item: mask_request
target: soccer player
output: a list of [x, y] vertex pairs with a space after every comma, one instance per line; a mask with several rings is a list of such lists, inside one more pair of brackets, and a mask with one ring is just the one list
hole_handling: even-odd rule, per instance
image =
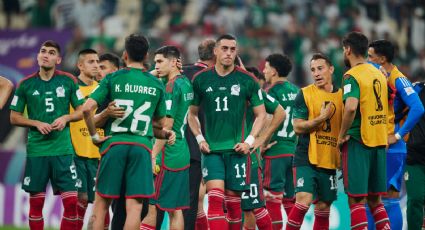
[[[235, 66], [234, 61], [237, 54], [237, 43], [235, 37], [228, 35], [222, 35], [216, 41], [214, 52], [216, 59], [216, 65], [197, 74], [193, 79], [194, 99], [189, 114], [189, 124], [203, 153], [203, 177], [206, 182], [209, 203], [208, 212], [208, 218], [210, 229], [227, 229], [227, 223], [225, 219], [223, 208], [224, 194], [226, 187], [226, 195], [236, 195], [248, 189], [247, 176], [250, 170], [247, 155], [253, 146], [255, 139], [263, 125], [266, 114], [260, 87], [254, 78], [247, 72]], [[253, 127], [249, 135], [245, 132], [246, 126], [245, 114], [248, 102], [252, 103], [255, 120]], [[205, 113], [205, 130], [206, 138], [202, 135], [198, 118], [199, 105]], [[240, 208], [240, 204], [227, 206], [227, 210], [230, 216]]]
[[106, 53], [99, 56], [99, 65], [100, 69], [99, 73], [96, 78], [97, 81], [99, 81], [103, 79], [107, 74], [114, 72], [118, 70], [120, 65], [120, 58], [114, 54], [110, 53]]
[[[400, 205], [400, 193], [404, 170], [407, 151], [404, 136], [409, 133], [422, 116], [424, 112], [424, 108], [418, 96], [409, 80], [404, 76], [392, 62], [394, 55], [394, 46], [389, 40], [376, 40], [369, 44], [368, 55], [368, 60], [383, 67], [386, 72], [388, 84], [395, 93], [395, 98], [391, 98], [389, 102], [388, 120], [388, 132], [389, 130], [388, 142], [389, 146], [387, 152], [387, 195], [383, 197], [383, 203], [389, 217], [392, 229], [402, 229], [403, 225], [403, 220]], [[404, 111], [408, 108], [408, 112]]]
[[[81, 120], [81, 106], [84, 102], [75, 77], [68, 73], [57, 70], [55, 66], [61, 63], [60, 46], [54, 41], [48, 40], [42, 44], [37, 57], [39, 71], [21, 80], [17, 88], [10, 107], [11, 111], [10, 120], [13, 125], [29, 127], [26, 164], [22, 188], [30, 194], [29, 229], [43, 229], [44, 224], [42, 211], [45, 199], [45, 192], [47, 184], [50, 180], [55, 194], [61, 196], [64, 209], [61, 225], [61, 229], [77, 229], [77, 191], [76, 184], [77, 174], [73, 159], [74, 150], [71, 141], [68, 122]], [[77, 111], [69, 114], [70, 105]], [[22, 114], [27, 107], [28, 119]]]
[[[152, 150], [152, 166], [156, 164], [160, 166], [160, 170], [157, 174], [155, 181], [156, 195], [150, 202], [154, 204], [161, 210], [167, 211], [170, 217], [170, 229], [184, 229], [184, 223], [182, 209], [189, 209], [189, 171], [190, 155], [188, 146], [184, 137], [187, 121], [187, 115], [189, 107], [193, 99], [193, 91], [191, 83], [185, 76], [181, 75], [180, 71], [177, 65], [177, 60], [181, 58], [179, 49], [174, 46], [165, 46], [156, 50], [154, 58], [156, 72], [160, 78], [166, 78], [166, 109], [167, 118], [165, 124], [165, 128], [172, 130], [176, 133], [176, 142], [172, 145], [165, 145], [165, 140], [157, 139]], [[148, 216], [143, 220], [141, 228], [148, 229], [155, 229], [156, 219], [156, 209], [154, 205], [150, 205]], [[171, 188], [179, 188], [176, 190]]]
[[[263, 90], [262, 91], [265, 108], [267, 113], [273, 116], [268, 126], [261, 133], [254, 143], [253, 151], [250, 156], [251, 163], [250, 182], [249, 190], [242, 193], [240, 198], [241, 202], [241, 207], [244, 212], [244, 229], [255, 229], [256, 225], [257, 225], [259, 229], [271, 229], [272, 227], [271, 218], [265, 206], [265, 201], [263, 187], [262, 183], [261, 154], [258, 150], [269, 144], [267, 142], [276, 130], [284, 120], [286, 115], [284, 110], [277, 100], [270, 96]], [[247, 111], [247, 131], [250, 131], [254, 122], [252, 108], [250, 107]], [[250, 67], [246, 69], [258, 79], [264, 79], [264, 77], [256, 67]], [[237, 197], [225, 197], [231, 201], [236, 199]]]
[[344, 62], [349, 69], [344, 75], [343, 90], [344, 109], [340, 133], [338, 139], [338, 145], [342, 147], [342, 165], [345, 190], [348, 196], [348, 200], [351, 212], [351, 229], [362, 229], [367, 228], [367, 220], [365, 208], [366, 200], [373, 215], [377, 229], [391, 229], [387, 214], [381, 200], [381, 195], [386, 192], [386, 153], [385, 148], [388, 142], [387, 129], [388, 99], [388, 92], [386, 78], [377, 68], [365, 61], [368, 47], [368, 40], [366, 36], [358, 32], [349, 32], [342, 41], [343, 46]]
[[8, 79], [1, 76], [0, 77], [0, 110], [3, 109], [4, 106], [8, 100], [9, 96], [13, 90], [13, 83], [9, 80]]
[[337, 140], [341, 123], [343, 103], [342, 102], [342, 90], [333, 85], [332, 78], [334, 68], [328, 57], [321, 54], [314, 54], [310, 61], [310, 70], [314, 83], [301, 89], [295, 100], [293, 119], [294, 130], [299, 136], [298, 142], [294, 159], [295, 173], [295, 180], [296, 202], [289, 215], [286, 229], [300, 229], [305, 215], [313, 200], [313, 196], [317, 200], [314, 211], [315, 219], [313, 229], [329, 229], [330, 205], [336, 200], [337, 192], [337, 183], [336, 170], [340, 164], [340, 156], [337, 144]]
[[[150, 155], [153, 136], [173, 141], [174, 134], [171, 130], [162, 129], [165, 113], [164, 89], [162, 83], [155, 77], [143, 71], [143, 61], [146, 57], [149, 46], [147, 39], [142, 35], [132, 34], [125, 39], [125, 50], [123, 54], [127, 67], [106, 76], [84, 105], [83, 109], [85, 121], [94, 144], [100, 144], [101, 159], [96, 180], [96, 194], [93, 212], [89, 224], [89, 229], [103, 229], [105, 215], [108, 210], [111, 198], [119, 198], [122, 183], [125, 187], [127, 216], [124, 229], [138, 229], [140, 225], [140, 218], [142, 207], [142, 198], [151, 198], [154, 193], [151, 160]], [[125, 108], [124, 118], [108, 119], [105, 129], [105, 137], [100, 137], [96, 130], [92, 112], [107, 98], [116, 102], [116, 106]], [[156, 131], [152, 126], [158, 127]]]
[[[407, 143], [407, 149], [406, 170], [404, 176], [406, 185], [407, 197], [407, 220], [408, 228], [418, 230], [425, 228], [424, 208], [425, 200], [425, 154], [422, 153], [425, 148], [425, 119], [423, 115], [419, 121], [411, 131]], [[414, 84], [414, 89], [419, 95], [422, 104], [425, 104], [425, 89], [424, 91], [425, 84], [422, 82]]]
[[[195, 228], [199, 230], [208, 230], [208, 222], [204, 210], [203, 205], [205, 193], [205, 186], [203, 182], [201, 182], [202, 178], [201, 167], [201, 153], [197, 142], [190, 128], [186, 128], [185, 137], [187, 141], [190, 153], [189, 181], [190, 185], [190, 209], [183, 210], [184, 221], [186, 230], [194, 230]], [[214, 48], [215, 46], [215, 40], [211, 39], [205, 39], [199, 44], [198, 49], [199, 60], [193, 64], [183, 66], [183, 74], [190, 80], [192, 80], [195, 74], [209, 67], [214, 66], [215, 62]], [[201, 123], [203, 123], [203, 115], [200, 115], [199, 118]], [[199, 110], [199, 114], [203, 114], [203, 112]]]
[[[76, 167], [78, 179], [77, 183], [78, 191], [78, 202], [77, 211], [78, 225], [77, 229], [82, 229], [85, 214], [88, 204], [94, 202], [94, 194], [96, 175], [100, 156], [98, 147], [93, 144], [91, 140], [86, 126], [83, 120], [75, 122], [71, 122], [70, 125], [71, 138], [76, 155], [74, 158], [74, 162]], [[83, 97], [88, 97], [91, 92], [97, 87], [98, 83], [95, 81], [96, 77], [99, 73], [99, 58], [96, 51], [91, 49], [84, 49], [79, 52], [77, 66], [80, 72], [78, 79], [78, 84]], [[103, 130], [98, 130], [101, 134], [103, 137]]]
[[296, 136], [293, 130], [292, 119], [295, 97], [300, 89], [286, 79], [292, 68], [292, 64], [287, 56], [280, 54], [271, 54], [266, 59], [265, 67], [263, 71], [267, 82], [270, 84], [269, 88], [266, 90], [269, 95], [279, 101], [280, 105], [286, 110], [286, 116], [285, 120], [271, 138], [270, 142], [273, 143], [271, 147], [265, 151], [263, 163], [264, 174], [263, 183], [265, 192], [267, 209], [271, 216], [273, 225], [273, 229], [282, 229], [282, 214], [281, 209], [282, 203], [287, 215], [288, 215], [294, 204], [294, 191], [292, 167], [293, 156], [295, 151], [296, 140]]

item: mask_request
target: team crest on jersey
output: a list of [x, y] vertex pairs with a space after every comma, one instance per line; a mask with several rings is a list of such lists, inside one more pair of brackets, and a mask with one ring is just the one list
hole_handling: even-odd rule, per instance
[[63, 86], [59, 86], [61, 87], [57, 87], [56, 90], [57, 97], [65, 97], [65, 90]]
[[81, 179], [77, 179], [76, 182], [75, 187], [78, 188], [82, 188], [82, 183]]
[[240, 90], [240, 85], [232, 85], [231, 90], [231, 95], [239, 96]]
[[304, 185], [304, 178], [302, 177], [298, 179], [297, 182], [297, 187], [303, 187]]
[[409, 180], [409, 176], [408, 172], [405, 172], [404, 177], [405, 181], [408, 181]]
[[208, 175], [208, 169], [207, 168], [203, 168], [202, 173], [203, 177], [207, 177]]
[[30, 177], [25, 177], [24, 180], [24, 184], [25, 186], [29, 186], [31, 180]]

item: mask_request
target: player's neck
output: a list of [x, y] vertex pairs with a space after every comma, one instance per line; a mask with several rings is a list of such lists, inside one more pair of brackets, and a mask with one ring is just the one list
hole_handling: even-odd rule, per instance
[[352, 68], [358, 65], [366, 63], [366, 62], [365, 58], [361, 57], [353, 57], [350, 59], [349, 60], [351, 67]]
[[271, 79], [271, 83], [272, 85], [278, 82], [283, 82], [287, 81], [287, 77], [274, 77]]
[[221, 76], [225, 76], [232, 72], [235, 69], [235, 65], [228, 66], [224, 66], [220, 64], [216, 64], [215, 67], [216, 72]]
[[169, 73], [167, 77], [168, 81], [170, 81], [177, 77], [179, 74], [180, 76], [180, 71], [178, 69], [174, 69], [176, 70], [173, 70]]
[[94, 79], [87, 76], [83, 74], [80, 74], [78, 77], [83, 83], [89, 86], [93, 84], [94, 80]]
[[127, 63], [127, 67], [130, 68], [142, 69], [143, 71], [144, 67], [142, 63], [134, 62], [129, 62], [131, 63]]
[[332, 82], [329, 82], [324, 85], [320, 86], [318, 86], [316, 84], [317, 88], [320, 88], [318, 89], [323, 90], [330, 93], [334, 91], [333, 90], [334, 86], [333, 86]]
[[209, 67], [214, 66], [215, 62], [214, 60], [205, 60], [203, 61], [199, 60], [198, 63], [201, 63]]
[[391, 63], [384, 63], [382, 66], [385, 70], [388, 74], [389, 73], [393, 70], [395, 66]]
[[40, 78], [45, 81], [49, 81], [53, 76], [55, 71], [55, 68], [48, 69], [40, 68], [39, 73]]

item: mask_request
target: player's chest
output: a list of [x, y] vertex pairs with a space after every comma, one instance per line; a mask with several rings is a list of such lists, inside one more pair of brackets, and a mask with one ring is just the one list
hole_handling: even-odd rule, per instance
[[203, 96], [206, 100], [216, 100], [217, 97], [225, 97], [234, 99], [238, 100], [239, 99], [245, 99], [249, 93], [246, 84], [242, 81], [241, 81], [236, 78], [230, 78], [228, 79], [217, 79], [205, 82], [201, 87], [201, 92]]
[[70, 87], [66, 84], [60, 82], [54, 83], [34, 82], [27, 87], [25, 92], [27, 100], [28, 100], [28, 104], [33, 103], [36, 105], [44, 104], [44, 102], [59, 102], [63, 101], [64, 103], [69, 100], [71, 91]]

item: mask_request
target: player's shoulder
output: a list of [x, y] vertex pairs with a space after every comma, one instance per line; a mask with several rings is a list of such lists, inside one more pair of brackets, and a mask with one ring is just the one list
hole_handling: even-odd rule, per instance
[[200, 79], [204, 78], [206, 76], [211, 76], [209, 75], [213, 74], [214, 70], [214, 66], [206, 68], [202, 70], [201, 70], [194, 75], [192, 79], [192, 82], [198, 81]]
[[66, 80], [72, 81], [75, 84], [79, 83], [78, 82], [77, 76], [76, 78], [72, 73], [71, 75], [71, 73], [59, 70], [55, 70], [55, 77], [60, 77]]
[[29, 75], [20, 80], [17, 86], [18, 89], [22, 84], [22, 86], [26, 84], [30, 81], [34, 79], [38, 76], [38, 72], [36, 72], [34, 73]]

